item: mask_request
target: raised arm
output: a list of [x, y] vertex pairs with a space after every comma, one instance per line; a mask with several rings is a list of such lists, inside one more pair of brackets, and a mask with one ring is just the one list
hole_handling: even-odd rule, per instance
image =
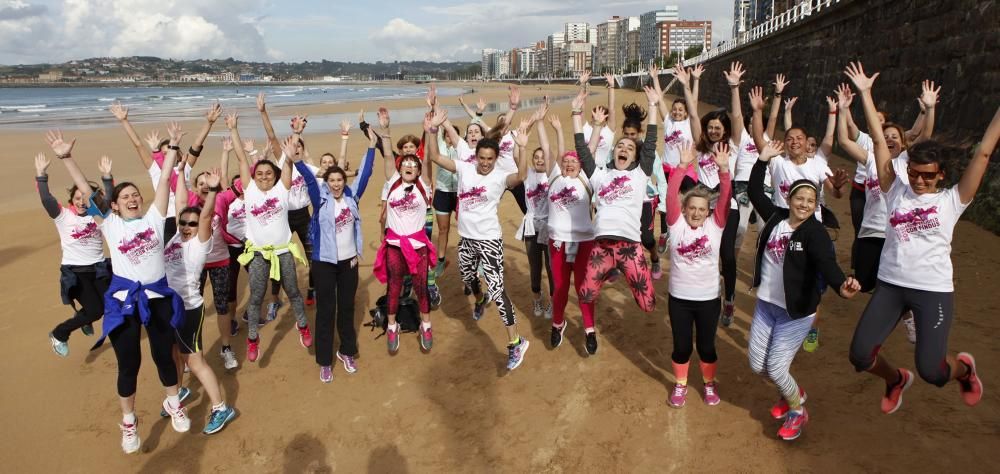
[[178, 173], [178, 176], [175, 182], [174, 195], [175, 193], [175, 215], [179, 217], [184, 209], [187, 207], [189, 200], [189, 191], [187, 186], [185, 173]]
[[[449, 157], [440, 153], [438, 147], [437, 140], [428, 140], [426, 144], [425, 156], [439, 166], [450, 172], [456, 172], [456, 166], [454, 161]], [[425, 131], [430, 134], [436, 134], [440, 126], [447, 123], [447, 111], [440, 109], [425, 114], [423, 125]]]
[[833, 150], [833, 142], [837, 119], [837, 114], [838, 100], [827, 95], [826, 99], [828, 107], [827, 123], [824, 135], [819, 145], [819, 150], [823, 153], [825, 157], [830, 157]]
[[694, 67], [688, 70], [691, 78], [690, 82], [691, 86], [692, 94], [696, 102], [699, 95], [699, 85], [701, 76], [704, 71], [704, 66], [701, 64], [699, 64]]
[[[845, 83], [841, 83], [836, 89], [838, 101], [839, 114], [846, 115], [846, 122], [848, 137], [851, 141], [857, 141], [860, 135], [860, 131], [857, 126], [850, 111], [850, 106], [854, 99], [854, 95], [849, 86]], [[841, 97], [846, 97], [846, 108], [840, 107]]]
[[[253, 180], [250, 164], [244, 148], [239, 146], [234, 146], [239, 163], [240, 179], [242, 185], [245, 190]], [[225, 115], [225, 122], [230, 132], [230, 137], [234, 144], [242, 143], [238, 131], [238, 116], [235, 112]]]
[[[171, 122], [167, 128], [168, 134], [170, 138], [169, 146], [162, 165], [162, 171], [159, 182], [156, 187], [153, 204], [161, 216], [166, 216], [169, 202], [171, 172], [178, 158], [180, 142], [182, 138], [187, 133], [182, 131], [180, 125], [176, 122]], [[184, 183], [186, 192], [186, 185], [183, 171], [178, 173], [177, 183]], [[174, 195], [177, 203], [187, 203], [186, 195], [182, 197]]]
[[458, 100], [460, 104], [470, 119], [474, 119], [477, 115], [472, 109], [464, 100], [464, 95], [459, 95]]
[[[664, 94], [658, 79], [660, 72], [661, 72], [655, 63], [649, 66], [650, 81], [655, 91], [662, 97]], [[658, 107], [658, 112], [664, 117], [664, 121], [668, 120], [669, 114], [669, 107], [665, 101], [661, 101]]]
[[933, 134], [935, 123], [935, 110], [939, 95], [940, 90], [940, 86], [936, 87], [934, 81], [925, 80], [922, 84], [922, 93], [920, 97], [921, 102], [925, 111], [925, 119], [921, 130], [919, 136], [914, 140], [914, 144], [925, 140], [929, 140]]
[[543, 154], [543, 158], [545, 162], [545, 167], [546, 173], [552, 173], [554, 161], [552, 158], [551, 148], [546, 127], [544, 122], [545, 114], [543, 110], [539, 109], [535, 114], [533, 118], [533, 126], [537, 127], [539, 139], [539, 144]]
[[906, 139], [910, 142], [915, 142], [922, 132], [924, 127], [927, 110], [923, 102], [918, 97], [917, 102], [920, 110], [910, 130], [905, 132]]
[[[686, 104], [688, 110], [689, 120], [693, 142], [697, 144], [700, 140], [702, 131], [701, 126], [700, 116], [698, 112], [698, 97], [691, 88], [693, 80], [692, 73], [686, 70], [678, 64], [674, 69], [674, 74], [676, 79], [682, 86]], [[652, 74], [653, 68], [650, 69]]]
[[[749, 99], [752, 112], [751, 129], [751, 137], [754, 142], [755, 146], [758, 151], [763, 149], [767, 143], [764, 137], [763, 119], [762, 115], [764, 106], [763, 88], [759, 86], [754, 86], [749, 93]], [[781, 99], [776, 97], [774, 100], [778, 101]]]
[[[587, 92], [582, 86], [577, 95], [572, 102], [572, 118], [574, 130], [574, 142], [577, 153], [581, 163], [581, 168], [587, 176], [592, 176], [597, 166], [593, 154], [584, 138], [583, 131], [583, 109], [586, 105], [586, 100]], [[596, 131], [591, 133], [598, 133]]]
[[855, 140], [850, 138], [850, 128], [847, 123], [850, 115], [850, 108], [851, 98], [849, 94], [849, 88], [846, 92], [843, 87], [837, 87], [838, 101], [837, 105], [839, 110], [837, 118], [838, 123], [837, 130], [837, 138], [841, 148], [851, 159], [863, 165], [868, 161], [868, 154]]
[[[617, 124], [617, 115], [615, 95], [616, 82], [614, 74], [606, 74], [604, 77], [607, 84], [606, 86], [608, 90], [608, 122], [612, 131], [616, 130]], [[656, 110], [652, 108], [651, 113]], [[662, 98], [662, 93], [660, 95]]]
[[36, 155], [34, 162], [36, 171], [36, 187], [40, 197], [42, 205], [49, 217], [54, 219], [60, 215], [61, 211], [61, 207], [58, 201], [49, 191], [47, 169], [50, 164], [49, 160], [43, 152]]
[[261, 117], [266, 134], [268, 143], [274, 156], [277, 157], [281, 155], [281, 145], [277, 138], [267, 111], [264, 92], [260, 92], [257, 97], [256, 105]]
[[395, 159], [393, 151], [387, 143], [391, 137], [391, 131], [390, 127], [391, 123], [389, 111], [384, 107], [379, 107], [378, 112], [379, 125], [381, 130], [379, 134], [381, 137], [381, 150], [383, 157], [383, 168], [385, 179], [388, 180], [396, 173], [395, 164]]
[[103, 189], [104, 200], [107, 200], [113, 193], [114, 187], [115, 185], [112, 173], [112, 161], [108, 156], [104, 155], [99, 159], [98, 168], [101, 173], [101, 178]]
[[731, 91], [730, 118], [733, 130], [731, 134], [733, 142], [740, 148], [742, 134], [745, 128], [744, 125], [739, 92], [739, 87], [742, 78], [745, 72], [741, 63], [737, 61], [731, 64], [730, 70], [723, 73]]
[[727, 143], [722, 142], [716, 142], [713, 147], [713, 159], [719, 168], [719, 180], [720, 191], [715, 209], [713, 215], [715, 222], [720, 228], [725, 228], [729, 212], [729, 204], [732, 193], [732, 181], [729, 171], [729, 161], [731, 151]]
[[217, 169], [211, 169], [206, 172], [205, 179], [209, 189], [199, 217], [199, 226], [198, 237], [201, 242], [208, 242], [212, 237], [213, 232], [212, 225], [213, 218], [215, 214], [215, 204], [218, 193], [222, 191], [220, 171]]
[[557, 142], [555, 159], [553, 159], [551, 165], [558, 163], [566, 152], [566, 148], [565, 139], [562, 127], [561, 122], [557, 115], [554, 114], [548, 117], [549, 124], [552, 126], [556, 139], [556, 144]]
[[222, 151], [220, 159], [220, 178], [223, 189], [228, 189], [230, 186], [229, 159], [234, 147], [231, 137], [222, 137]]
[[887, 146], [882, 128], [879, 121], [871, 90], [874, 83], [879, 74], [877, 72], [870, 77], [866, 76], [861, 63], [857, 62], [848, 64], [845, 72], [857, 89], [861, 97], [865, 116], [870, 135], [874, 145], [874, 152], [878, 177], [881, 190], [887, 194], [896, 177], [895, 171], [892, 165], [892, 158]]
[[[671, 173], [669, 178], [666, 205], [668, 225], [673, 225], [681, 218], [682, 212], [682, 206], [680, 188], [688, 168], [696, 160], [696, 152], [694, 142], [672, 145], [679, 147], [680, 151], [679, 162], [675, 171]], [[725, 206], [727, 210], [729, 206]]]
[[775, 88], [775, 92], [774, 97], [771, 102], [771, 107], [766, 126], [766, 136], [771, 137], [775, 136], [776, 125], [780, 107], [783, 91], [789, 83], [783, 74], [777, 74], [774, 84]]
[[291, 189], [292, 179], [292, 169], [293, 163], [296, 163], [302, 160], [301, 155], [295, 153], [298, 136], [296, 133], [286, 138], [282, 145], [282, 151], [287, 159], [281, 160], [281, 174], [280, 183], [287, 189]]
[[346, 119], [341, 121], [340, 126], [340, 144], [339, 153], [337, 157], [337, 166], [345, 170], [345, 173], [349, 166], [347, 158], [347, 151], [350, 134], [350, 122]]
[[143, 165], [144, 169], [148, 169], [153, 165], [153, 160], [149, 148], [145, 147], [131, 124], [128, 120], [128, 108], [118, 102], [114, 102], [110, 107], [110, 111], [121, 124], [134, 147]]
[[960, 181], [957, 185], [960, 199], [964, 205], [971, 202], [977, 192], [989, 164], [989, 160], [995, 149], [1000, 133], [1000, 107], [998, 107], [979, 144], [973, 156], [965, 170]]
[[789, 130], [794, 126], [793, 113], [793, 109], [797, 102], [798, 97], [791, 97], [784, 100], [784, 109], [783, 120], [784, 130]]
[[510, 129], [513, 117], [520, 104], [520, 95], [519, 88], [513, 85], [509, 87], [509, 107], [504, 116], [504, 124], [503, 133]]
[[[352, 189], [354, 197], [359, 200], [365, 191], [371, 178], [375, 155], [375, 147], [378, 137], [374, 130], [369, 128], [367, 132], [369, 140], [369, 146], [358, 170], [356, 177], [352, 182], [350, 186]], [[425, 157], [427, 154], [427, 150], [425, 150]]]
[[528, 142], [530, 130], [528, 121], [522, 121], [514, 134], [514, 138], [518, 151], [517, 155], [515, 159], [517, 167], [517, 172], [509, 174], [506, 179], [506, 185], [509, 190], [524, 182], [527, 176], [528, 162], [526, 147]]
[[768, 163], [772, 158], [781, 154], [783, 150], [783, 146], [780, 141], [774, 140], [767, 143], [764, 147], [760, 148], [759, 158], [752, 168], [750, 179], [748, 185], [748, 192], [749, 198], [753, 206], [760, 216], [766, 221], [773, 215], [777, 208], [765, 191], [765, 177], [767, 173]]
[[650, 176], [653, 171], [654, 163], [656, 159], [656, 149], [658, 140], [657, 119], [658, 114], [654, 113], [662, 97], [652, 88], [647, 85], [644, 89], [647, 97], [650, 113], [647, 114], [646, 135], [644, 142], [640, 151], [639, 162], [639, 166], [646, 175]]
[[190, 148], [187, 163], [189, 166], [194, 167], [203, 149], [203, 145], [209, 134], [214, 124], [222, 113], [222, 107], [219, 102], [215, 102], [205, 114], [205, 122], [199, 132]]
[[[592, 154], [596, 155], [598, 146], [600, 142], [601, 133], [606, 125], [608, 116], [607, 111], [603, 106], [598, 106], [591, 111], [592, 132], [588, 142], [588, 147], [591, 153]], [[609, 158], [605, 156], [606, 157], [595, 157], [601, 160], [606, 160]]]

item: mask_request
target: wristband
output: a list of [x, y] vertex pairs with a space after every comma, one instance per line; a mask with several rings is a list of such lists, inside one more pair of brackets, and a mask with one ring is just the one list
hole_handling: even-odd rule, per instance
[[211, 192], [219, 193], [223, 191], [222, 185], [220, 184], [214, 187], [210, 187], [209, 190]]
[[509, 106], [510, 110], [515, 111], [519, 108], [518, 107], [517, 105], [511, 105]]
[[180, 147], [176, 145], [168, 145], [168, 149], [170, 150], [179, 151], [180, 149]]
[[582, 116], [582, 111], [577, 111], [575, 110], [571, 112], [572, 117], [573, 116]]
[[70, 158], [71, 157], [71, 153], [68, 153], [64, 154], [57, 154], [56, 157], [61, 160], [64, 159]]
[[434, 134], [438, 133], [439, 128], [437, 127], [433, 127], [429, 129], [430, 134], [431, 133]]
[[829, 115], [836, 115], [837, 113], [837, 111], [831, 111], [830, 110]]
[[254, 156], [258, 154], [258, 149], [257, 151], [256, 149], [251, 151], [247, 154], [250, 156]]
[[349, 135], [343, 134], [341, 136], [342, 141], [343, 140], [349, 140]]
[[924, 112], [926, 111], [922, 110], [918, 113], [922, 115], [926, 113]]
[[193, 147], [189, 147], [189, 151], [188, 153], [192, 156], [196, 157], [200, 157], [200, 154], [204, 147], [200, 146], [196, 149]]
[[775, 92], [775, 97], [781, 97], [782, 95], [782, 93], [780, 92]]
[[476, 112], [476, 116], [481, 117], [483, 116], [483, 113], [481, 112]]

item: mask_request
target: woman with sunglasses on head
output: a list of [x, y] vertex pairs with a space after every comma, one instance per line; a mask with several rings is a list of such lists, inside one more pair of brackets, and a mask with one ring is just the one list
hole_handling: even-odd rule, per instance
[[[135, 397], [138, 374], [142, 358], [140, 347], [142, 327], [145, 327], [153, 360], [166, 394], [162, 407], [171, 418], [172, 426], [177, 433], [190, 430], [190, 421], [179, 398], [178, 370], [172, 355], [175, 329], [181, 327], [185, 317], [183, 300], [169, 285], [165, 274], [163, 232], [169, 193], [170, 173], [162, 173], [152, 205], [143, 213], [143, 199], [137, 187], [131, 182], [118, 183], [112, 192], [109, 210], [92, 198], [91, 189], [86, 178], [71, 155], [75, 140], [66, 143], [60, 131], [47, 134], [49, 145], [63, 163], [78, 188], [84, 190], [82, 198], [89, 203], [88, 214], [93, 216], [109, 247], [112, 261], [113, 275], [104, 299], [105, 311], [101, 336], [93, 348], [99, 347], [109, 337], [118, 363], [117, 390], [123, 416], [121, 424], [123, 451], [128, 454], [139, 451], [140, 443], [135, 412]], [[163, 165], [165, 170], [173, 169], [182, 135], [179, 125], [171, 124], [168, 128], [170, 139]]]
[[542, 271], [546, 271], [548, 288], [547, 296], [551, 300], [553, 289], [553, 280], [548, 249], [548, 240], [547, 223], [549, 206], [548, 201], [552, 163], [548, 135], [542, 122], [548, 111], [548, 98], [545, 102], [526, 122], [528, 129], [538, 124], [539, 142], [540, 146], [534, 150], [529, 158], [522, 158], [530, 161], [523, 187], [525, 193], [527, 210], [515, 235], [518, 240], [524, 241], [529, 265], [530, 286], [533, 297], [533, 314], [538, 317], [552, 318], [552, 306], [551, 301], [546, 302], [541, 289]]
[[791, 184], [787, 192], [789, 208], [776, 206], [764, 192], [764, 179], [769, 161], [780, 155], [783, 149], [781, 142], [773, 141], [761, 148], [758, 161], [751, 172], [749, 194], [754, 207], [766, 221], [758, 239], [753, 285], [758, 297], [749, 334], [749, 362], [753, 372], [767, 377], [780, 391], [782, 399], [770, 409], [774, 418], [785, 420], [777, 435], [786, 440], [796, 439], [809, 418], [803, 404], [807, 396], [788, 371], [793, 360], [811, 328], [821, 296], [818, 285], [827, 284], [845, 298], [852, 298], [861, 287], [853, 277], [846, 278], [838, 266], [831, 240], [825, 228], [815, 217], [819, 192], [818, 184], [807, 179], [798, 179]]
[[[297, 149], [299, 138], [296, 132], [284, 142], [284, 153], [292, 159], [285, 161], [281, 168], [271, 161], [263, 160], [257, 162], [252, 170], [245, 153], [241, 147], [236, 147], [239, 164], [245, 209], [247, 214], [246, 227], [247, 238], [244, 251], [238, 258], [240, 265], [248, 265], [250, 291], [247, 359], [255, 363], [259, 354], [259, 343], [258, 324], [261, 308], [269, 280], [278, 280], [288, 297], [297, 322], [300, 344], [307, 349], [312, 345], [312, 336], [308, 326], [303, 299], [297, 285], [296, 260], [305, 265], [302, 250], [293, 242], [287, 216], [291, 174], [289, 161], [300, 161]], [[234, 143], [240, 143], [238, 128], [238, 116], [234, 113], [226, 116], [225, 121]], [[301, 131], [305, 124], [296, 122], [293, 126], [293, 130]]]
[[[850, 359], [857, 371], [867, 371], [886, 380], [886, 389], [880, 406], [884, 413], [891, 414], [901, 407], [903, 393], [915, 379], [909, 370], [895, 367], [879, 351], [906, 308], [913, 311], [916, 328], [915, 360], [919, 376], [929, 383], [942, 387], [952, 380], [957, 380], [964, 403], [972, 407], [982, 399], [983, 385], [978, 376], [974, 357], [968, 353], [949, 354], [947, 342], [954, 313], [954, 290], [951, 245], [955, 224], [977, 193], [1000, 134], [1000, 108], [996, 112], [957, 185], [945, 188], [946, 168], [961, 153], [931, 140], [909, 147], [905, 171], [894, 165], [885, 136], [879, 126], [871, 90], [878, 73], [867, 77], [860, 63], [851, 63], [845, 72], [858, 90], [875, 147], [876, 173], [885, 202], [888, 220], [875, 291], [856, 327], [850, 348]], [[932, 127], [934, 102], [928, 99], [928, 126]]]
[[346, 172], [340, 166], [332, 165], [326, 168], [318, 178], [307, 173], [308, 169], [302, 162], [295, 163], [305, 180], [314, 211], [310, 225], [311, 239], [313, 243], [310, 270], [317, 288], [316, 321], [316, 361], [320, 368], [320, 380], [324, 383], [331, 383], [334, 352], [334, 327], [339, 337], [340, 345], [335, 357], [342, 362], [347, 373], [357, 372], [355, 360], [358, 354], [356, 330], [354, 326], [354, 305], [359, 279], [358, 262], [362, 256], [363, 240], [361, 229], [361, 215], [358, 204], [368, 185], [371, 176], [375, 153], [376, 133], [368, 127], [369, 146], [355, 180], [348, 185]]
[[[62, 206], [49, 191], [47, 170], [51, 162], [42, 152], [35, 157], [36, 185], [43, 207], [55, 225], [60, 238], [62, 257], [60, 267], [60, 292], [63, 303], [72, 307], [75, 313], [72, 317], [55, 326], [48, 336], [54, 353], [62, 357], [67, 357], [69, 353], [68, 341], [72, 332], [79, 329], [85, 335], [93, 335], [93, 323], [100, 319], [104, 312], [103, 298], [111, 276], [110, 262], [105, 258], [102, 236], [94, 217], [87, 214], [88, 203], [84, 200], [84, 191], [74, 184], [69, 190], [68, 206]], [[91, 193], [101, 204], [112, 194], [114, 185], [111, 175], [111, 160], [106, 156], [101, 158], [99, 166], [102, 173], [103, 190], [93, 183], [87, 183]]]

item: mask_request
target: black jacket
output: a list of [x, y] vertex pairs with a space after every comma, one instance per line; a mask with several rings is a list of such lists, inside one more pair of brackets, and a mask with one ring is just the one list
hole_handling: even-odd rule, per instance
[[[790, 237], [783, 264], [783, 279], [787, 311], [792, 319], [799, 319], [815, 313], [820, 300], [820, 290], [817, 286], [817, 274], [821, 272], [825, 281], [839, 294], [840, 287], [846, 279], [836, 261], [833, 244], [823, 224], [813, 216], [809, 218], [797, 227]], [[754, 165], [750, 178], [748, 192], [750, 200], [756, 210], [766, 222], [758, 239], [753, 288], [759, 287], [761, 283], [761, 267], [767, 242], [775, 226], [789, 217], [789, 210], [774, 205], [764, 191], [764, 181], [768, 162], [758, 160]]]

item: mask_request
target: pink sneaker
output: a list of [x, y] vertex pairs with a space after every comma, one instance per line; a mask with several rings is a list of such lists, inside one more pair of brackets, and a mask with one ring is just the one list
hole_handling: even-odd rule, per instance
[[803, 427], [808, 421], [808, 413], [803, 406], [801, 413], [792, 411], [788, 413], [782, 426], [778, 432], [778, 436], [784, 440], [790, 441], [798, 438], [801, 434]]
[[718, 405], [721, 401], [721, 400], [717, 393], [717, 382], [713, 381], [704, 384], [704, 401], [707, 405], [712, 406]]
[[968, 406], [975, 406], [981, 400], [983, 392], [983, 385], [981, 381], [978, 377], [974, 358], [971, 354], [963, 352], [957, 355], [957, 359], [969, 367], [969, 372], [966, 377], [958, 379], [960, 389], [963, 400]]
[[299, 327], [297, 328], [300, 335], [300, 344], [305, 348], [309, 348], [312, 344], [312, 337], [308, 325], [303, 327]]
[[259, 338], [256, 340], [247, 339], [247, 360], [250, 362], [254, 362], [257, 360], [259, 353]]
[[903, 369], [898, 369], [901, 377], [900, 382], [892, 386], [886, 386], [886, 394], [882, 397], [881, 404], [881, 410], [886, 414], [891, 414], [897, 411], [901, 406], [903, 400], [902, 393], [911, 386], [914, 380], [914, 376], [909, 370]]
[[[784, 398], [782, 398], [772, 407], [770, 412], [773, 418], [777, 419], [781, 419], [785, 417], [789, 410], [789, 406], [787, 402]], [[806, 393], [800, 386], [799, 389], [800, 400], [800, 404], [804, 404], [807, 398]]]
[[686, 385], [679, 384], [675, 384], [674, 388], [670, 397], [669, 398], [669, 405], [675, 408], [680, 408], [684, 406], [686, 401], [687, 389]]

